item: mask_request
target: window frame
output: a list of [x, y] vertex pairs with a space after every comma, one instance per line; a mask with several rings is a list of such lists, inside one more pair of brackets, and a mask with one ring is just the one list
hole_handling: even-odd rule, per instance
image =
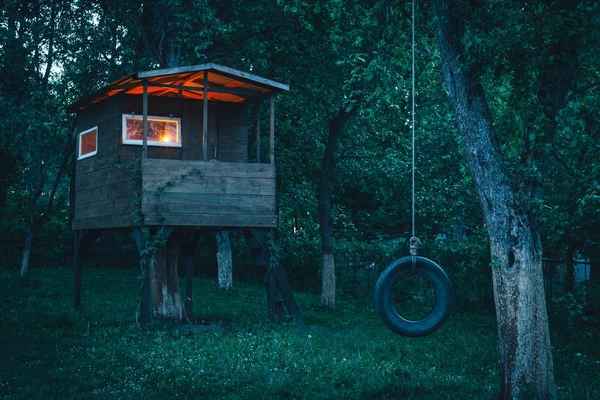
[[[91, 128], [83, 131], [78, 134], [78, 156], [77, 160], [80, 160], [88, 158], [96, 155], [98, 150], [98, 126], [95, 126]], [[81, 154], [82, 150], [82, 136], [91, 132], [95, 130], [96, 132], [95, 150], [89, 153], [87, 153], [83, 155]]]
[[[148, 139], [147, 144], [148, 146], [163, 147], [167, 147], [182, 148], [181, 137], [181, 118], [174, 117], [154, 116], [147, 115], [148, 121], [152, 120], [163, 121], [169, 121], [167, 122], [175, 121], [177, 124], [177, 142], [169, 142], [155, 141]], [[143, 120], [143, 115], [133, 114], [122, 114], [122, 133], [121, 138], [123, 144], [130, 145], [143, 145], [143, 140], [131, 139], [127, 139], [126, 135], [127, 123], [128, 118]]]

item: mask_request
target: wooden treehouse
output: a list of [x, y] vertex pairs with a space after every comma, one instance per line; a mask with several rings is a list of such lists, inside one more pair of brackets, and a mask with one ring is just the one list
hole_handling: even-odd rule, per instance
[[[301, 321], [300, 314], [281, 267], [269, 268], [269, 253], [266, 233], [278, 225], [275, 184], [274, 143], [274, 96], [289, 89], [288, 85], [212, 63], [200, 65], [133, 73], [112, 83], [70, 106], [69, 111], [77, 114], [78, 142], [72, 208], [72, 226], [74, 233], [75, 307], [81, 309], [81, 267], [77, 260], [78, 250], [84, 235], [90, 236], [104, 229], [132, 229], [141, 253], [147, 241], [144, 232], [162, 231], [165, 237], [176, 234], [185, 239], [183, 255], [186, 259], [186, 312], [191, 316], [191, 257], [193, 253], [195, 233], [202, 229], [243, 230], [255, 262], [265, 269], [269, 316], [282, 315], [276, 296], [278, 289], [290, 315], [297, 323]], [[260, 103], [269, 100], [269, 139], [261, 138]], [[140, 316], [142, 323], [149, 319], [149, 290], [143, 289]], [[250, 162], [248, 154], [249, 136], [256, 142], [255, 156]], [[255, 112], [254, 125], [249, 129], [248, 113]], [[269, 152], [265, 154], [267, 140]], [[261, 155], [261, 142], [265, 145]]]

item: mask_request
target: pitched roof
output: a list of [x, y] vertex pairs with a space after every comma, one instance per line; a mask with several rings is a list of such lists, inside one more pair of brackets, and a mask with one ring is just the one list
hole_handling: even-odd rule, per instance
[[115, 81], [84, 98], [68, 106], [67, 111], [76, 112], [108, 98], [112, 96], [126, 94], [139, 95], [143, 94], [143, 82], [148, 81], [148, 95], [187, 98], [202, 100], [204, 96], [204, 74], [207, 73], [207, 83], [208, 100], [212, 100], [228, 102], [242, 102], [249, 98], [259, 98], [289, 90], [289, 86], [281, 83], [231, 68], [212, 63], [198, 65], [179, 67], [132, 73]]

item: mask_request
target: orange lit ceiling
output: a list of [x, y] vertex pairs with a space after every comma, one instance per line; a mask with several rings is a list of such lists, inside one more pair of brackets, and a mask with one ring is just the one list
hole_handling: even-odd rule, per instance
[[207, 76], [207, 99], [213, 101], [236, 102], [242, 102], [250, 98], [261, 98], [289, 90], [289, 86], [284, 84], [217, 64], [210, 63], [199, 65], [173, 68], [133, 73], [113, 82], [89, 96], [74, 103], [68, 107], [68, 112], [76, 112], [115, 95], [143, 95], [144, 80], [148, 85], [148, 95], [185, 98], [204, 100], [204, 86], [205, 72]]

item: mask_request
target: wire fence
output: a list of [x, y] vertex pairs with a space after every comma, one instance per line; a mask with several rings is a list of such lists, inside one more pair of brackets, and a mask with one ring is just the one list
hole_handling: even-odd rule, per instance
[[[373, 299], [375, 285], [379, 276], [386, 267], [370, 261], [357, 261], [359, 262], [342, 263], [336, 264], [336, 273], [338, 293], [367, 301]], [[483, 279], [475, 282], [467, 277], [471, 274], [462, 275], [453, 273], [453, 283], [455, 287], [455, 296], [458, 303], [464, 303], [485, 304], [493, 307], [493, 292], [491, 280]], [[553, 298], [563, 296], [567, 290], [567, 262], [560, 260], [544, 259], [542, 265], [543, 269], [545, 294], [547, 300], [550, 304]], [[578, 261], [574, 263], [573, 280], [574, 288], [586, 287], [591, 292], [596, 281], [594, 271], [600, 270], [600, 266], [587, 261]]]

